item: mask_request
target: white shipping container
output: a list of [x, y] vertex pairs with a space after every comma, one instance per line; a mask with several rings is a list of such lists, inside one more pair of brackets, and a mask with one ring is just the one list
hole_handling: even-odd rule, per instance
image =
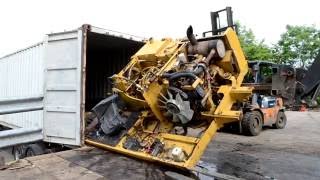
[[[72, 31], [58, 33], [48, 34], [43, 42], [32, 47], [18, 52], [0, 59], [0, 87], [5, 89], [0, 94], [0, 98], [24, 98], [41, 96], [45, 97], [42, 102], [43, 110], [0, 116], [0, 121], [4, 121], [21, 127], [25, 126], [27, 127], [34, 126], [43, 127], [42, 130], [44, 141], [48, 142], [81, 146], [84, 141], [84, 122], [85, 112], [89, 111], [93, 106], [103, 99], [107, 97], [107, 92], [111, 90], [111, 85], [107, 78], [121, 70], [128, 62], [133, 54], [144, 44], [143, 39], [126, 34], [94, 27], [89, 25], [84, 25], [80, 28]], [[11, 85], [10, 81], [16, 81], [17, 83]]]
[[[44, 60], [43, 56], [44, 52], [44, 45], [42, 42], [0, 58], [0, 102], [4, 100], [19, 99], [23, 99], [35, 97], [43, 97], [44, 75]], [[0, 115], [0, 123], [9, 127], [12, 128], [22, 127], [25, 128], [37, 127], [42, 128], [43, 113], [42, 109], [38, 111], [17, 113], [13, 114], [4, 115]]]

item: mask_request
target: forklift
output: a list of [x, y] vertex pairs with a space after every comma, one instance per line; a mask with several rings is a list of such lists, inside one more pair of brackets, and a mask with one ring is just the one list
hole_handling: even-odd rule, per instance
[[249, 71], [246, 76], [243, 85], [253, 87], [253, 93], [248, 102], [243, 105], [243, 117], [239, 124], [239, 131], [244, 134], [254, 136], [258, 135], [261, 131], [263, 126], [269, 126], [277, 129], [281, 129], [285, 128], [287, 120], [285, 113], [284, 114], [285, 109], [282, 98], [272, 95], [271, 91], [272, 87], [272, 68], [278, 65], [272, 62], [262, 61], [248, 61]]

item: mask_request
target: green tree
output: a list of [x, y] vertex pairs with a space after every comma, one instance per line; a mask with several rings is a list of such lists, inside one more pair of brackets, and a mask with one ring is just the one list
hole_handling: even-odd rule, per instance
[[320, 49], [320, 31], [314, 26], [296, 26], [286, 25], [286, 32], [282, 34], [280, 39], [273, 49], [274, 58], [276, 63], [295, 65], [299, 67], [305, 68], [312, 63], [314, 59], [318, 53]]
[[244, 26], [243, 26], [239, 23], [237, 23], [238, 31], [238, 36], [243, 50], [247, 60], [260, 60], [271, 61], [273, 58], [273, 56], [271, 48], [267, 46], [264, 42], [264, 40], [258, 41], [260, 40], [257, 40], [253, 32], [250, 28], [248, 29]]

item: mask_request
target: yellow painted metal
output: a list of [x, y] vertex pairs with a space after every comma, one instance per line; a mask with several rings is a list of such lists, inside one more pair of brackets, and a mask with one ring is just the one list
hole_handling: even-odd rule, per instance
[[223, 59], [218, 62], [217, 61], [217, 65], [228, 72], [232, 72], [233, 67], [232, 66], [232, 57], [233, 53], [232, 55], [233, 51], [231, 50], [227, 50], [224, 57], [223, 58]]
[[138, 57], [140, 59], [149, 59], [156, 60], [158, 56], [159, 57], [163, 57], [172, 53], [172, 49], [170, 52], [170, 49], [174, 48], [174, 51], [177, 44], [177, 43], [171, 39], [169, 38], [165, 38], [167, 39], [158, 40], [150, 39], [134, 56], [134, 57]]
[[148, 107], [148, 105], [146, 101], [141, 99], [136, 98], [128, 95], [128, 94], [123, 91], [120, 90], [116, 88], [113, 88], [113, 92], [118, 93], [121, 98], [122, 99], [126, 102], [127, 102], [128, 105], [136, 109], [144, 109]]
[[[205, 127], [205, 131], [198, 137], [192, 137], [185, 135], [180, 135], [172, 134], [173, 128], [173, 123], [164, 117], [158, 103], [160, 93], [164, 93], [168, 87], [168, 82], [161, 79], [161, 75], [175, 66], [178, 54], [185, 53], [187, 42], [175, 41], [171, 39], [155, 40], [150, 40], [132, 57], [131, 61], [114, 79], [116, 82], [118, 90], [114, 91], [119, 93], [124, 100], [145, 108], [141, 115], [135, 124], [119, 142], [116, 146], [112, 146], [88, 139], [85, 141], [87, 144], [110, 150], [140, 159], [162, 163], [172, 166], [183, 168], [193, 168], [201, 157], [217, 130], [227, 123], [235, 121], [239, 121], [242, 115], [241, 111], [231, 110], [234, 103], [243, 101], [252, 94], [252, 89], [247, 87], [241, 87], [243, 79], [248, 70], [248, 65], [236, 34], [232, 28], [228, 28], [220, 38], [226, 43], [226, 55], [221, 61], [216, 63], [216, 69], [224, 79], [228, 79], [231, 83], [220, 86], [217, 93], [223, 96], [219, 103], [208, 112], [202, 112], [198, 118], [207, 120]], [[163, 143], [165, 148], [164, 152], [156, 156], [154, 156], [142, 149], [137, 151], [130, 150], [123, 147], [124, 143], [128, 137], [134, 137], [138, 139], [147, 139], [152, 143], [155, 139], [159, 139]], [[125, 78], [132, 73], [133, 67], [140, 68], [142, 75], [149, 78], [142, 79], [139, 84], [134, 85]], [[187, 159], [180, 161], [176, 161], [170, 157], [170, 150], [176, 147], [183, 149]], [[150, 61], [158, 65], [152, 69], [148, 67], [144, 68], [140, 62], [145, 62]], [[134, 96], [126, 94], [130, 88], [136, 88], [136, 93]], [[191, 87], [194, 88], [203, 83], [200, 79], [195, 81]], [[209, 85], [209, 91], [212, 87]]]
[[240, 87], [242, 83], [244, 78], [248, 71], [248, 64], [246, 59], [245, 58], [244, 52], [243, 52], [241, 47], [240, 42], [236, 33], [232, 28], [228, 28], [224, 34], [224, 36], [230, 47], [230, 48], [233, 52], [234, 57], [238, 67], [239, 73], [237, 79], [237, 86]]
[[143, 92], [143, 95], [150, 108], [154, 114], [159, 120], [164, 121], [165, 119], [158, 106], [158, 97], [160, 93], [164, 89], [163, 86], [160, 86], [156, 84], [158, 83], [153, 83], [149, 85], [148, 91]]
[[86, 138], [85, 142], [87, 145], [91, 145], [97, 147], [119, 153], [132, 157], [137, 158], [144, 160], [153, 162], [157, 162], [163, 164], [174, 167], [187, 168], [189, 167], [183, 162], [176, 162], [152, 156], [149, 154], [143, 152], [133, 151], [126, 149], [121, 146], [112, 146], [101, 143], [93, 140], [87, 139]]
[[191, 84], [193, 85], [188, 85], [182, 86], [182, 89], [187, 90], [195, 90], [196, 88], [199, 84], [203, 84], [203, 83], [202, 79], [198, 78]]

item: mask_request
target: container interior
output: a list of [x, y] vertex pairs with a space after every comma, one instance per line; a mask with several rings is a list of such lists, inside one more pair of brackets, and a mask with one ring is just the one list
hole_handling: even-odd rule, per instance
[[87, 41], [86, 64], [86, 82], [85, 107], [85, 111], [89, 111], [99, 102], [108, 96], [111, 92], [112, 85], [108, 79], [112, 75], [119, 72], [130, 60], [130, 58], [136, 51], [142, 47], [144, 43], [142, 42], [126, 39], [121, 37], [117, 37], [105, 34], [101, 34], [92, 32], [87, 32]]

